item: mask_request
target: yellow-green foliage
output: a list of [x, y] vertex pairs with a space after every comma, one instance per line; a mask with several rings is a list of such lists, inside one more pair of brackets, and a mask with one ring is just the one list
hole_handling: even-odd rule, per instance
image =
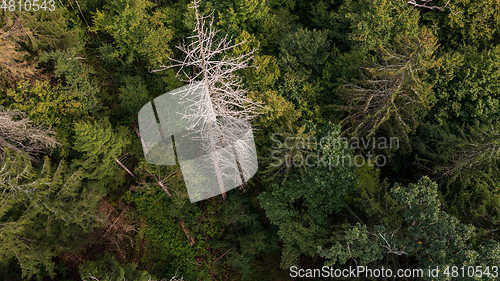
[[484, 47], [491, 44], [499, 44], [498, 39], [500, 35], [500, 28], [498, 23], [500, 22], [500, 0], [457, 0], [450, 2], [449, 6], [452, 12], [448, 12], [439, 28], [445, 38], [445, 42], [449, 40], [456, 44], [464, 43]]
[[102, 11], [98, 10], [94, 16], [94, 26], [91, 30], [95, 32], [99, 31], [108, 33], [114, 37], [116, 49], [111, 55], [115, 57], [124, 57], [125, 64], [131, 64], [135, 58], [141, 58], [145, 60], [149, 66], [153, 68], [158, 66], [162, 62], [167, 63], [172, 54], [168, 44], [173, 35], [173, 31], [165, 26], [163, 22], [166, 20], [166, 16], [162, 13], [158, 11], [150, 11], [154, 3], [144, 0], [121, 0], [117, 1], [113, 1]]
[[22, 111], [26, 113], [30, 119], [37, 123], [46, 125], [50, 127], [60, 128], [64, 126], [70, 126], [73, 120], [82, 118], [85, 114], [84, 110], [85, 104], [73, 96], [63, 91], [62, 86], [51, 86], [48, 81], [37, 81], [33, 84], [27, 81], [20, 81], [15, 88], [7, 89], [7, 96], [12, 98], [14, 102], [11, 107]]

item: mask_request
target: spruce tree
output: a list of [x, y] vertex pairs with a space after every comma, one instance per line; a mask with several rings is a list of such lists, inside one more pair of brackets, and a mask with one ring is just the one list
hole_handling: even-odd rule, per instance
[[62, 161], [55, 170], [51, 167], [50, 160], [46, 157], [41, 171], [37, 172], [32, 166], [27, 154], [6, 148], [0, 170], [0, 255], [5, 263], [15, 258], [22, 270], [22, 277], [28, 279], [36, 276], [40, 281], [43, 276], [42, 272], [47, 272], [52, 279], [55, 275], [55, 264], [52, 259], [64, 251], [76, 250], [87, 243], [86, 234], [92, 232], [94, 228], [101, 225], [103, 219], [96, 210], [102, 194], [93, 189], [82, 186], [82, 170], [72, 172]]

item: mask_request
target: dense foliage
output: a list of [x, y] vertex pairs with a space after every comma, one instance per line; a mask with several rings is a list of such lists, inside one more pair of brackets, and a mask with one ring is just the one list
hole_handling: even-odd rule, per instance
[[[453, 0], [449, 1], [363, 0], [208, 0], [199, 2], [201, 14], [214, 16], [214, 27], [239, 45], [228, 53], [239, 57], [255, 50], [249, 68], [238, 70], [250, 100], [263, 103], [259, 116], [251, 121], [260, 164], [257, 174], [244, 185], [228, 192], [225, 199], [219, 196], [191, 204], [179, 166], [156, 166], [145, 161], [137, 119], [140, 108], [152, 99], [184, 85], [170, 59], [184, 60], [184, 53], [175, 46], [191, 42], [197, 18], [189, 0], [116, 0], [42, 1], [55, 6], [55, 10], [19, 11], [17, 1], [13, 12], [9, 0], [0, 4], [0, 67], [0, 280], [291, 280], [289, 267], [306, 268], [365, 266], [372, 268], [443, 268], [454, 266], [498, 266], [500, 259], [499, 229], [500, 221], [500, 23], [500, 0]], [[442, 275], [435, 279], [425, 275], [424, 280], [451, 280], [450, 276]], [[495, 280], [494, 276], [483, 276], [483, 280]]]

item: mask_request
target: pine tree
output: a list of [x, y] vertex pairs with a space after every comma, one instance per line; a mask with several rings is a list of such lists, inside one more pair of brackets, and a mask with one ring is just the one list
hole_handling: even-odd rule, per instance
[[117, 60], [121, 61], [125, 65], [130, 65], [138, 58], [144, 59], [149, 67], [157, 67], [160, 62], [171, 56], [172, 52], [169, 47], [168, 41], [173, 37], [173, 31], [167, 28], [164, 23], [166, 19], [166, 15], [159, 11], [151, 11], [155, 4], [149, 1], [143, 0], [115, 0], [109, 2], [105, 7], [104, 11], [97, 10], [94, 16], [94, 25], [90, 30], [94, 32], [105, 32], [113, 36], [114, 40], [113, 45], [105, 44], [101, 50], [106, 60], [110, 61]]
[[338, 90], [345, 104], [338, 106], [349, 114], [343, 121], [352, 135], [358, 136], [370, 136], [376, 132], [391, 137], [399, 137], [406, 151], [410, 150], [409, 136], [414, 133], [423, 116], [427, 113], [434, 101], [433, 84], [428, 82], [429, 70], [439, 65], [440, 60], [434, 58], [434, 53], [438, 46], [438, 41], [433, 32], [430, 28], [419, 26], [420, 13], [414, 8], [410, 6], [405, 2], [377, 0], [373, 1], [347, 1], [341, 11], [341, 16], [346, 19], [350, 31], [349, 35], [350, 52], [344, 55], [343, 60], [352, 73], [345, 72], [355, 77], [354, 71], [358, 73], [356, 78], [344, 79], [343, 84]]

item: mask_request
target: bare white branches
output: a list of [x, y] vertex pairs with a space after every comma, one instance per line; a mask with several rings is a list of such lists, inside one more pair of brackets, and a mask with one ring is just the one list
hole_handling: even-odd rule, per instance
[[[391, 244], [386, 238], [385, 235], [387, 234], [383, 233], [382, 233], [378, 230], [377, 229], [377, 234], [372, 234], [378, 238], [379, 236], [385, 243], [385, 245], [384, 246], [382, 242], [382, 246], [388, 250], [387, 254], [388, 253], [390, 253], [398, 255], [409, 255], [404, 251], [406, 247], [402, 247], [404, 248], [401, 250], [397, 250], [396, 246]], [[390, 240], [392, 240], [394, 235], [393, 233], [389, 239]]]
[[432, 6], [428, 4], [434, 0], [429, 0], [421, 1], [420, 3], [416, 3], [419, 1], [415, 0], [409, 0], [407, 3], [413, 6], [422, 8], [431, 9], [436, 9], [442, 11], [444, 11], [448, 5], [451, 0], [448, 0], [446, 4], [443, 6]]
[[249, 67], [249, 62], [253, 57], [255, 49], [248, 53], [237, 56], [233, 56], [226, 54], [246, 41], [234, 44], [228, 34], [221, 38], [217, 38], [218, 31], [213, 26], [214, 21], [213, 12], [207, 16], [201, 16], [199, 9], [199, 2], [195, 0], [190, 8], [194, 9], [197, 22], [194, 31], [195, 35], [188, 37], [192, 42], [188, 44], [185, 43], [176, 47], [185, 54], [184, 60], [171, 59], [175, 64], [168, 66], [163, 65], [152, 73], [170, 68], [180, 67], [176, 76], [181, 80], [191, 84], [199, 81], [203, 81], [206, 92], [198, 93], [201, 95], [193, 95], [193, 91], [184, 92], [181, 97], [189, 104], [183, 117], [189, 119], [193, 127], [197, 126], [201, 120], [209, 118], [213, 120], [217, 117], [249, 120], [258, 113], [260, 105], [246, 97], [247, 92], [242, 83], [242, 79], [235, 72]]
[[448, 6], [451, 0], [448, 0], [445, 5], [441, 6], [434, 5], [430, 4], [433, 0], [426, 0], [422, 1], [414, 0], [408, 0], [407, 3], [415, 7], [429, 9], [434, 10], [432, 9], [436, 9], [442, 12], [447, 8], [448, 8], [453, 15], [456, 15], [461, 12], [454, 13], [452, 9], [449, 7]]
[[[230, 55], [231, 50], [246, 42], [233, 43], [231, 38], [227, 35], [219, 37], [219, 31], [215, 29], [213, 12], [207, 16], [203, 16], [199, 10], [199, 1], [194, 1], [191, 6], [196, 16], [196, 24], [193, 36], [188, 37], [189, 42], [176, 47], [185, 54], [184, 60], [170, 59], [175, 63], [169, 66], [163, 65], [152, 73], [170, 68], [179, 67], [177, 78], [190, 84], [185, 90], [174, 93], [179, 96], [179, 103], [183, 105], [179, 115], [187, 124], [186, 132], [210, 158], [205, 161], [198, 161], [198, 165], [203, 168], [215, 170], [220, 193], [225, 197], [225, 191], [239, 185], [256, 171], [256, 157], [251, 128], [248, 121], [261, 113], [262, 105], [246, 97], [247, 91], [243, 86], [242, 79], [236, 72], [249, 67], [249, 63], [256, 50], [240, 55]], [[208, 179], [210, 173], [206, 173]]]

